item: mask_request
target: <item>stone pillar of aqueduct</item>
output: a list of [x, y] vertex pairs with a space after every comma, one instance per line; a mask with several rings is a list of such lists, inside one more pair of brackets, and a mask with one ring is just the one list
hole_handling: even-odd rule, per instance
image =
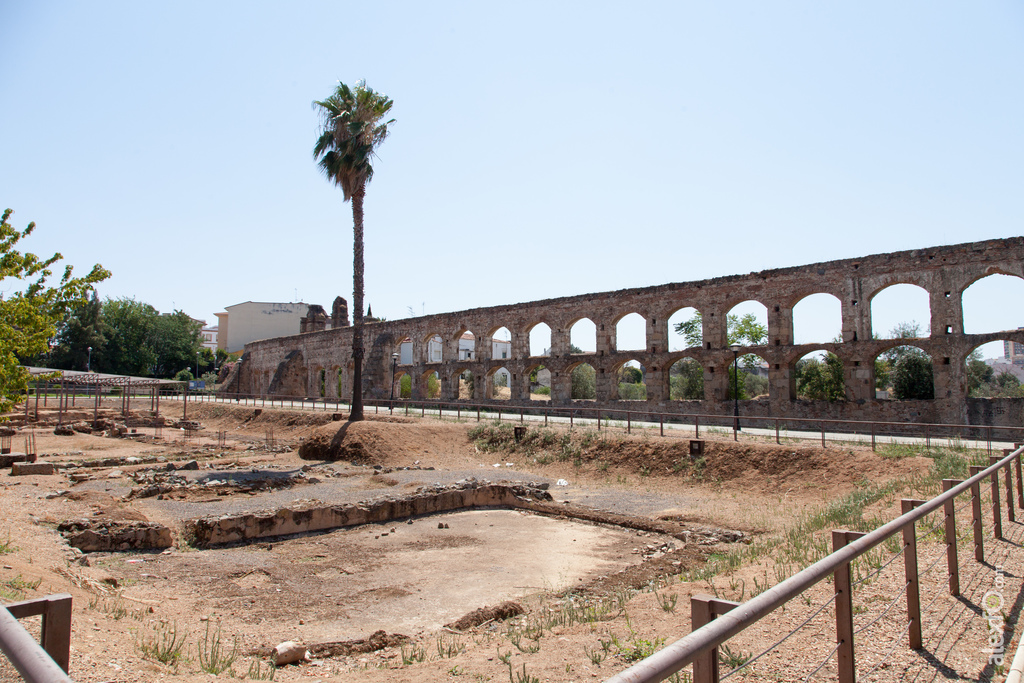
[[[965, 359], [979, 345], [996, 340], [1024, 341], [1024, 330], [996, 330], [980, 334], [964, 334], [962, 299], [963, 290], [979, 279], [996, 273], [1024, 277], [1024, 238], [1019, 237], [842, 260], [712, 279], [490, 307], [369, 324], [365, 329], [364, 395], [370, 399], [388, 399], [391, 389], [392, 354], [411, 341], [411, 363], [398, 364], [397, 375], [410, 375], [413, 399], [427, 399], [428, 377], [435, 376], [440, 388], [439, 400], [457, 401], [460, 375], [472, 373], [474, 394], [468, 402], [519, 406], [574, 405], [667, 413], [731, 414], [728, 385], [733, 353], [726, 344], [726, 316], [736, 304], [754, 299], [767, 307], [768, 341], [763, 345], [743, 348], [739, 354], [754, 353], [767, 363], [768, 396], [741, 402], [743, 415], [754, 415], [956, 423], [978, 420], [967, 397]], [[351, 327], [337, 328], [248, 343], [242, 363], [222, 391], [230, 395], [284, 395], [334, 399], [351, 393]], [[933, 363], [935, 400], [896, 401], [875, 399], [874, 361], [881, 353], [905, 343], [926, 351]], [[930, 299], [930, 320], [920, 322], [931, 335], [915, 340], [872, 339], [871, 298], [895, 283], [923, 287]], [[796, 361], [816, 349], [835, 353], [843, 362], [846, 401], [798, 401], [793, 376]], [[803, 298], [821, 292], [838, 298], [842, 315], [841, 342], [794, 345], [793, 309]], [[704, 400], [670, 400], [669, 367], [685, 357], [700, 363], [704, 373]], [[688, 306], [702, 313], [703, 345], [670, 352], [669, 317]], [[629, 360], [643, 368], [647, 401], [619, 400], [617, 372]], [[646, 331], [644, 349], [623, 351], [616, 342], [616, 324], [632, 312], [643, 317]], [[571, 371], [584, 362], [595, 370], [596, 400], [578, 401], [571, 399]], [[1023, 399], [1001, 399], [995, 410], [986, 407], [984, 422], [1021, 425]], [[584, 318], [592, 322], [596, 331], [595, 352], [571, 354], [570, 329]], [[550, 401], [530, 401], [530, 374], [541, 365], [551, 372]], [[550, 352], [542, 356], [531, 356], [530, 331], [542, 322], [550, 328]], [[511, 349], [506, 358], [494, 357], [493, 335], [504, 326], [511, 334]], [[508, 369], [510, 400], [492, 399], [495, 371]], [[460, 338], [471, 333], [472, 357], [460, 360]], [[1004, 305], [1021, 310], [1021, 301], [1005, 301]], [[429, 349], [440, 346], [440, 360]]]

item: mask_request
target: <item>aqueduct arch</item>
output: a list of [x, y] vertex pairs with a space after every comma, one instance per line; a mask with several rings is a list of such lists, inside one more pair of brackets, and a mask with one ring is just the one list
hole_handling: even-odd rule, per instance
[[[769, 396], [748, 409], [778, 416], [964, 422], [970, 417], [963, 360], [975, 346], [1000, 339], [1024, 343], [1024, 330], [994, 330], [983, 333], [964, 334], [962, 295], [979, 278], [998, 273], [1024, 277], [1024, 237], [1002, 239], [848, 259], [704, 280], [511, 304], [365, 325], [368, 352], [364, 362], [364, 396], [388, 399], [392, 358], [406, 338], [414, 345], [408, 362], [399, 361], [400, 369], [419, 379], [436, 370], [446, 397], [456, 398], [457, 376], [469, 370], [474, 379], [473, 401], [486, 402], [488, 378], [498, 366], [508, 369], [511, 399], [501, 403], [529, 406], [529, 373], [538, 361], [530, 356], [530, 328], [542, 321], [550, 327], [550, 354], [542, 360], [552, 377], [550, 405], [572, 405], [570, 374], [573, 367], [583, 362], [594, 368], [597, 406], [620, 406], [614, 371], [630, 358], [644, 367], [647, 400], [629, 402], [636, 411], [725, 413], [728, 408], [728, 368], [734, 356], [726, 344], [726, 316], [734, 304], [754, 299], [767, 308], [769, 337], [765, 345], [739, 350], [761, 356], [767, 365]], [[875, 398], [873, 361], [894, 342], [872, 337], [871, 301], [892, 284], [918, 285], [928, 293], [931, 334], [914, 342], [934, 360], [934, 401], [880, 401]], [[224, 391], [230, 394], [284, 393], [297, 396], [318, 393], [319, 382], [310, 381], [310, 371], [324, 367], [333, 381], [335, 368], [351, 368], [351, 326], [248, 343], [241, 367]], [[793, 401], [790, 370], [794, 360], [818, 349], [830, 351], [843, 360], [846, 401]], [[841, 341], [794, 344], [793, 309], [803, 298], [815, 293], [829, 293], [841, 302]], [[704, 367], [704, 400], [671, 401], [669, 368], [684, 356]], [[670, 352], [669, 317], [684, 307], [702, 312], [703, 345]], [[629, 312], [645, 319], [645, 346], [640, 349], [617, 351], [616, 323]], [[571, 329], [584, 318], [595, 325], [596, 347], [579, 354], [571, 354]], [[495, 359], [493, 334], [505, 326], [512, 338]], [[441, 361], [428, 357], [433, 334], [441, 337]], [[472, 330], [471, 352], [459, 353], [459, 338]], [[347, 371], [340, 371], [338, 385], [349, 392]], [[1003, 415], [1024, 415], [1020, 407]]]

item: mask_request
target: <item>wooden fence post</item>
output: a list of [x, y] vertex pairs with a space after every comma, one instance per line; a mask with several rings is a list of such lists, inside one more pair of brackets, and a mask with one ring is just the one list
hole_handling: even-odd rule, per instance
[[[944, 504], [945, 520], [945, 541], [947, 548], [947, 568], [950, 594], [954, 596], [960, 596], [957, 539], [955, 517], [955, 499], [951, 498]], [[960, 484], [962, 480], [948, 479], [943, 479], [941, 489], [945, 492]]]
[[[917, 556], [916, 533], [916, 524], [912, 523], [903, 528], [903, 532], [905, 568], [905, 574], [907, 586], [907, 600], [908, 618], [910, 622], [909, 641], [911, 649], [917, 650], [922, 648], [922, 636], [919, 586]], [[902, 514], [906, 514], [926, 501], [903, 499], [901, 503]]]

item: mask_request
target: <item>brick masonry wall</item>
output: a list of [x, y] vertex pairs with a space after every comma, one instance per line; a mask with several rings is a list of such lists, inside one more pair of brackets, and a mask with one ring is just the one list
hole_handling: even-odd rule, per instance
[[[768, 310], [769, 337], [767, 345], [743, 348], [739, 354], [755, 353], [768, 363], [769, 397], [740, 402], [742, 415], [927, 422], [1020, 424], [1021, 408], [1005, 407], [986, 411], [967, 401], [965, 362], [970, 351], [986, 342], [1005, 339], [1024, 343], [1024, 331], [994, 331], [983, 334], [964, 334], [962, 294], [974, 281], [997, 272], [1024, 278], [1024, 236], [1004, 239], [884, 254], [704, 280], [498, 306], [370, 324], [365, 327], [364, 396], [387, 399], [391, 391], [392, 354], [399, 352], [402, 339], [412, 339], [412, 364], [397, 365], [396, 376], [411, 375], [414, 399], [427, 397], [427, 377], [437, 372], [443, 401], [458, 399], [458, 377], [468, 370], [475, 377], [473, 403], [524, 406], [536, 405], [581, 406], [660, 412], [731, 414], [732, 402], [726, 398], [733, 353], [726, 345], [726, 315], [733, 306], [749, 299], [761, 302]], [[241, 366], [223, 391], [227, 394], [345, 397], [351, 394], [351, 328], [339, 328], [248, 343]], [[929, 292], [931, 337], [912, 341], [932, 357], [936, 399], [929, 401], [885, 401], [874, 399], [874, 358], [907, 340], [871, 339], [871, 299], [888, 286], [907, 283]], [[794, 373], [796, 361], [819, 348], [835, 353], [843, 362], [847, 400], [834, 402], [796, 400]], [[841, 302], [842, 343], [793, 344], [793, 308], [802, 298], [819, 293], [831, 294]], [[704, 368], [705, 398], [701, 401], [669, 401], [669, 367], [681, 358], [695, 359]], [[704, 346], [669, 352], [669, 317], [686, 306], [702, 313]], [[644, 368], [648, 401], [618, 400], [617, 371], [629, 360], [638, 361]], [[631, 312], [645, 319], [646, 343], [642, 351], [618, 351], [616, 343], [616, 323]], [[589, 363], [596, 371], [597, 401], [572, 401], [570, 373], [580, 363]], [[597, 344], [595, 353], [570, 354], [570, 328], [585, 317], [596, 325]], [[551, 371], [551, 401], [530, 401], [529, 374], [541, 364]], [[551, 328], [551, 352], [545, 357], [530, 357], [529, 330], [542, 322]], [[512, 333], [511, 358], [491, 359], [492, 337], [503, 326]], [[493, 399], [493, 374], [503, 366], [511, 373], [511, 401]], [[472, 360], [459, 361], [458, 340], [465, 331], [475, 335], [475, 348]], [[427, 341], [437, 335], [443, 340], [442, 362], [428, 362]]]

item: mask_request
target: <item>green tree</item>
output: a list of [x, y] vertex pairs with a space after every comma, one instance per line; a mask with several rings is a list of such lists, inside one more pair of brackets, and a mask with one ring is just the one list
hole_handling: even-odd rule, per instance
[[968, 394], [971, 396], [979, 395], [983, 386], [993, 381], [994, 372], [992, 368], [982, 360], [980, 350], [977, 349], [967, 356], [966, 368], [968, 388]]
[[0, 413], [9, 411], [27, 388], [29, 375], [21, 366], [21, 359], [36, 357], [48, 350], [49, 342], [56, 334], [58, 325], [72, 309], [85, 303], [95, 284], [109, 277], [110, 273], [97, 264], [84, 278], [74, 278], [72, 266], [66, 266], [58, 284], [54, 287], [48, 284], [54, 268], [63, 257], [58, 253], [45, 259], [29, 252], [22, 253], [16, 249], [19, 242], [34, 231], [36, 223], [29, 223], [25, 230], [19, 231], [8, 222], [13, 210], [5, 209], [0, 220], [0, 292], [4, 292], [0, 299]]
[[324, 100], [314, 102], [321, 116], [321, 131], [313, 150], [313, 155], [327, 179], [342, 188], [344, 201], [352, 201], [354, 234], [353, 297], [353, 394], [349, 421], [358, 421], [364, 419], [362, 394], [363, 326], [364, 269], [363, 248], [363, 206], [366, 188], [373, 175], [371, 161], [388, 134], [388, 127], [395, 119], [384, 120], [394, 104], [390, 98], [367, 87], [364, 81], [359, 81], [353, 89], [340, 81], [333, 93]]
[[670, 400], [702, 400], [704, 396], [704, 369], [695, 359], [687, 358], [672, 365], [670, 369]]
[[892, 381], [894, 397], [899, 400], [907, 400], [934, 399], [934, 393], [932, 360], [922, 351], [915, 349], [916, 352], [906, 353], [897, 360], [892, 370]]
[[102, 319], [102, 304], [94, 290], [92, 296], [74, 308], [59, 327], [54, 344], [45, 360], [45, 364], [50, 368], [83, 371], [96, 368], [101, 361], [107, 340], [106, 329]]
[[155, 356], [153, 367], [153, 374], [159, 377], [169, 377], [185, 368], [196, 370], [197, 353], [201, 355], [201, 324], [181, 311], [175, 311], [168, 315], [157, 315], [153, 318], [149, 345]]
[[[757, 346], [767, 343], [768, 337], [768, 331], [767, 326], [759, 322], [755, 314], [749, 313], [740, 316], [732, 313], [727, 315], [727, 345], [738, 344], [744, 346]], [[691, 318], [674, 325], [675, 331], [684, 336], [687, 348], [703, 346], [703, 332], [702, 313], [696, 312]]]
[[[893, 379], [893, 371], [897, 362], [905, 355], [909, 353], [923, 353], [920, 349], [906, 345], [901, 345], [890, 348], [878, 356], [875, 361], [875, 369], [876, 389], [884, 390], [891, 386]], [[892, 339], [916, 339], [921, 337], [921, 325], [915, 321], [897, 323], [890, 331], [887, 338]]]
[[642, 384], [644, 380], [642, 369], [632, 366], [624, 365], [619, 371], [619, 382], [629, 384]]
[[[157, 360], [157, 355], [151, 345], [154, 335], [154, 321], [159, 315], [155, 308], [148, 304], [126, 297], [105, 300], [102, 310], [102, 320], [106, 330], [107, 340], [104, 351], [99, 358], [94, 357], [93, 368], [99, 371], [111, 374], [142, 376], [149, 376]], [[183, 368], [179, 367], [174, 369], [172, 375]]]
[[591, 400], [596, 398], [596, 373], [594, 368], [588, 364], [581, 364], [572, 369], [570, 374], [571, 378], [571, 398], [575, 400]]
[[813, 400], [839, 401], [845, 399], [845, 386], [842, 360], [833, 353], [826, 353], [824, 359], [810, 358], [801, 359], [796, 365], [796, 384], [798, 397]]
[[1003, 371], [994, 377], [994, 383], [1000, 387], [1004, 394], [1010, 396], [1018, 394], [1021, 383], [1019, 379], [1008, 371]]

